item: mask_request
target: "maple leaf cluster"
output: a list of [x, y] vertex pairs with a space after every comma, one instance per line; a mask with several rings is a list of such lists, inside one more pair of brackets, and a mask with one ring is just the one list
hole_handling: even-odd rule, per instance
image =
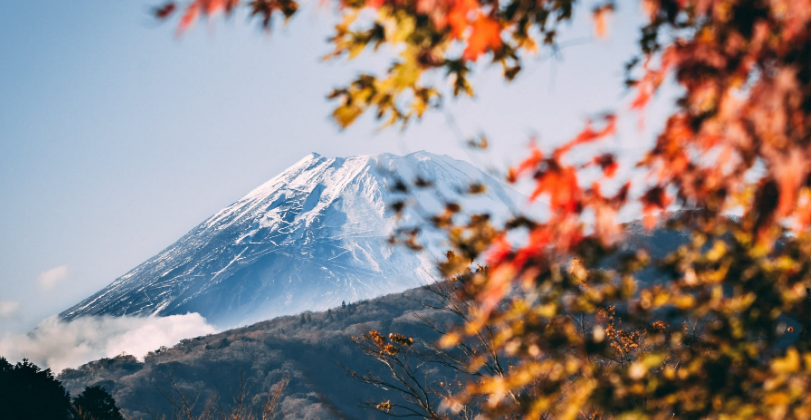
[[[629, 106], [641, 114], [666, 80], [674, 80], [684, 91], [653, 147], [637, 165], [647, 176], [629, 179], [615, 195], [603, 198], [601, 186], [617, 173], [613, 156], [599, 156], [580, 164], [564, 162], [562, 155], [612, 134], [613, 116], [598, 131], [589, 125], [579, 136], [548, 154], [534, 145], [527, 158], [511, 170], [509, 180], [529, 179], [536, 184], [532, 199], [544, 198], [551, 217], [542, 221], [518, 218], [493, 235], [486, 252], [467, 255], [471, 262], [485, 257], [489, 269], [471, 278], [465, 293], [478, 302], [477, 319], [444, 340], [449, 347], [484, 327], [498, 329], [505, 338], [498, 349], [518, 361], [509, 373], [468, 389], [466, 396], [489, 396], [491, 417], [520, 414], [523, 418], [807, 418], [811, 413], [811, 348], [808, 292], [811, 288], [811, 238], [809, 234], [811, 189], [811, 62], [806, 58], [811, 46], [811, 2], [761, 1], [644, 1], [649, 23], [642, 30], [639, 56], [629, 68], [628, 86], [637, 93]], [[645, 227], [683, 231], [686, 243], [664, 257], [619, 246], [623, 231], [615, 216], [635, 199], [641, 205]], [[595, 164], [603, 169], [603, 178], [587, 187], [580, 184], [580, 171]], [[658, 281], [639, 282], [640, 269], [656, 267]], [[515, 243], [507, 240], [519, 228], [528, 239]], [[644, 192], [634, 199], [628, 196], [632, 182]], [[453, 226], [470, 232], [483, 231], [480, 226]], [[517, 402], [505, 397], [511, 392], [527, 397]], [[685, 211], [668, 213], [676, 205]]]

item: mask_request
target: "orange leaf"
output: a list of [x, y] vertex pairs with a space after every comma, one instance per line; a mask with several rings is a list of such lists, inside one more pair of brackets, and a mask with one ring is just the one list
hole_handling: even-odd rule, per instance
[[512, 182], [515, 182], [516, 178], [521, 175], [526, 171], [535, 169], [539, 166], [542, 161], [544, 156], [542, 151], [533, 145], [530, 157], [521, 162], [515, 170], [511, 170], [510, 178], [512, 178]]
[[[451, 28], [451, 33], [454, 38], [461, 39], [468, 25], [468, 16], [472, 11], [481, 8], [476, 0], [452, 0], [452, 4], [448, 13], [446, 21]], [[445, 25], [445, 20], [441, 19], [435, 19], [435, 23], [440, 30]]]
[[[185, 12], [181, 18], [177, 30], [177, 34], [180, 35], [191, 27], [194, 22], [200, 15], [211, 16], [223, 10], [230, 15], [233, 9], [239, 2], [239, 0], [193, 0], [187, 7]], [[158, 11], [168, 7], [168, 4]]]
[[463, 60], [476, 61], [480, 55], [488, 51], [499, 51], [502, 45], [501, 32], [501, 24], [496, 20], [486, 16], [480, 16], [471, 25], [472, 31], [467, 41], [467, 46], [462, 56]]
[[578, 198], [580, 194], [580, 188], [577, 182], [576, 170], [572, 167], [560, 167], [555, 163], [556, 167], [545, 172], [537, 179], [537, 187], [530, 197], [530, 200], [535, 200], [543, 194], [548, 194], [550, 197], [550, 207], [554, 210], [559, 210], [567, 213], [575, 211], [578, 205]]
[[613, 4], [605, 4], [601, 6], [594, 9], [592, 16], [594, 21], [595, 31], [598, 37], [602, 38], [607, 36], [608, 32], [608, 28], [607, 21], [614, 9]]
[[[667, 72], [673, 65], [678, 56], [674, 49], [670, 47], [662, 54], [660, 70], [652, 70], [650, 67], [651, 56], [647, 57], [643, 66], [644, 74], [638, 85], [638, 93], [631, 105], [631, 110], [641, 110], [646, 107], [655, 92], [663, 81]], [[640, 124], [643, 122], [640, 116]]]
[[203, 13], [206, 15], [212, 15], [217, 12], [225, 6], [224, 0], [200, 0], [202, 4]]
[[566, 153], [575, 146], [597, 140], [615, 133], [616, 129], [616, 115], [610, 114], [605, 117], [606, 125], [601, 131], [595, 131], [592, 127], [591, 121], [588, 121], [585, 128], [571, 141], [556, 149], [554, 153], [555, 157], [559, 157]]
[[523, 247], [517, 251], [515, 256], [510, 262], [513, 273], [522, 270], [527, 262], [535, 256], [543, 254], [552, 241], [553, 235], [547, 225], [533, 229], [529, 234], [528, 243]]
[[640, 110], [644, 108], [651, 99], [652, 94], [646, 84], [641, 84], [637, 96], [631, 104], [631, 110]]
[[491, 247], [488, 251], [486, 261], [491, 265], [495, 265], [505, 260], [512, 250], [512, 246], [505, 236], [502, 235], [495, 239]]
[[775, 176], [779, 186], [779, 197], [777, 209], [777, 213], [778, 217], [783, 217], [788, 215], [794, 210], [797, 199], [797, 195], [799, 188], [806, 177], [806, 170], [808, 163], [801, 152], [794, 149], [788, 156], [781, 159], [776, 167]]
[[177, 31], [178, 35], [179, 35], [186, 31], [192, 24], [196, 19], [200, 12], [200, 0], [196, 0], [189, 4], [185, 12], [181, 18], [178, 26]]
[[527, 246], [522, 250], [525, 254], [528, 252], [532, 254], [539, 254], [543, 252], [552, 240], [552, 236], [547, 227], [534, 229], [530, 234], [529, 239]]

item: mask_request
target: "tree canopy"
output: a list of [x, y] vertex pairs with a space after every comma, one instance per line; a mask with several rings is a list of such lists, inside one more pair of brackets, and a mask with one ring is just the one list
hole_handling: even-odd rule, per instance
[[12, 420], [39, 419], [69, 420], [73, 419], [73, 412], [69, 395], [59, 381], [55, 379], [49, 368], [43, 370], [26, 360], [13, 365], [4, 358], [0, 358], [0, 418]]
[[89, 386], [74, 399], [74, 407], [78, 418], [82, 420], [125, 420], [116, 404], [114, 398], [103, 388], [99, 386]]

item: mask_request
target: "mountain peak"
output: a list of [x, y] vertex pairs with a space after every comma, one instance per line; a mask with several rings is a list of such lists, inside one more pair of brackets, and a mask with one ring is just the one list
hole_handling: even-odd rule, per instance
[[[442, 211], [446, 199], [461, 203], [467, 208], [499, 214], [509, 214], [518, 195], [467, 163], [422, 151], [405, 156], [389, 154], [329, 158], [312, 153], [200, 224], [171, 246], [118, 279], [101, 291], [60, 315], [66, 319], [89, 315], [168, 315], [197, 312], [221, 327], [309, 310], [319, 310], [339, 305], [342, 300], [355, 301], [422, 285], [436, 280], [435, 262], [445, 250], [438, 235], [425, 237], [428, 252], [418, 253], [388, 245], [387, 241], [397, 223], [421, 223], [420, 215], [410, 208], [396, 221], [388, 206], [400, 198], [392, 187], [399, 182], [413, 183], [417, 176], [434, 182], [434, 191], [413, 189], [409, 199], [417, 200], [424, 211]], [[472, 182], [485, 183], [488, 192], [469, 200], [463, 193]]]

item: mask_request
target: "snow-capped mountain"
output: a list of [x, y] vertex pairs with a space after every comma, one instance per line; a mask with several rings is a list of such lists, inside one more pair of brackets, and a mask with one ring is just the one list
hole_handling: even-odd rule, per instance
[[[462, 203], [464, 209], [488, 212], [499, 220], [507, 217], [524, 198], [468, 163], [420, 151], [403, 157], [389, 154], [343, 158], [328, 158], [313, 153], [234, 203], [209, 218], [162, 252], [143, 263], [102, 290], [61, 314], [67, 320], [88, 315], [124, 315], [161, 316], [198, 312], [216, 325], [226, 327], [306, 310], [317, 310], [400, 291], [435, 281], [435, 260], [444, 249], [438, 235], [424, 233], [421, 238], [426, 246], [426, 252], [417, 253], [403, 247], [391, 247], [387, 241], [394, 227], [418, 223], [422, 215], [437, 212], [448, 202]], [[389, 205], [406, 197], [412, 202], [400, 219], [394, 217]], [[401, 184], [412, 185], [417, 178], [432, 182], [432, 188], [409, 188], [408, 197], [401, 192]], [[472, 196], [464, 193], [474, 182], [485, 186], [485, 193]]]

